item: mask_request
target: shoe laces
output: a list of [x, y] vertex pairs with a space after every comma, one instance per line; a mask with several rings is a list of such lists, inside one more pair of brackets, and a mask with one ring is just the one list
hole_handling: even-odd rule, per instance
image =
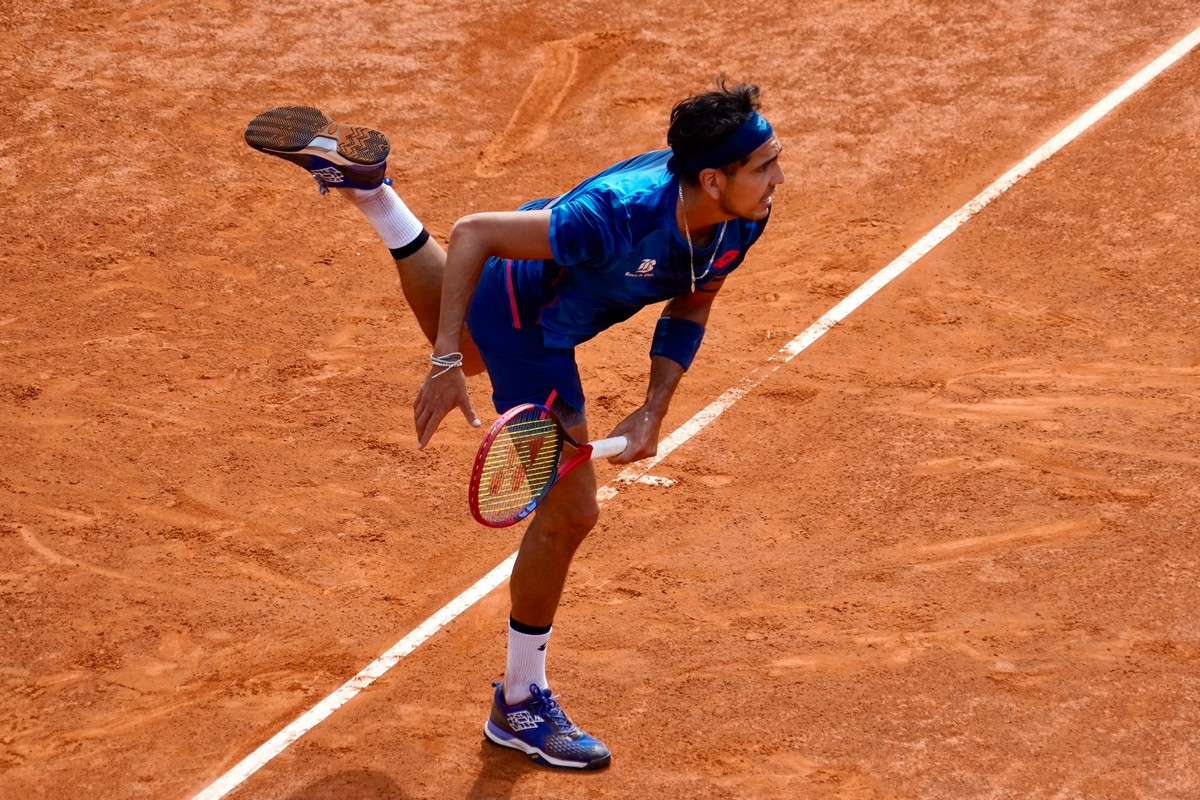
[[540, 716], [551, 722], [560, 733], [569, 734], [577, 728], [556, 701], [557, 696], [551, 694], [550, 690], [543, 690], [535, 685], [531, 685], [532, 701], [536, 710]]
[[[315, 175], [312, 175], [318, 186], [319, 195], [324, 195], [328, 193], [330, 189], [329, 185], [319, 177]], [[393, 186], [393, 180], [390, 176], [382, 179], [382, 185]]]

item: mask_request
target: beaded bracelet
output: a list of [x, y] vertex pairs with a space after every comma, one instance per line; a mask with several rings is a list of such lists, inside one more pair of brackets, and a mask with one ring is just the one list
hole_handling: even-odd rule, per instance
[[434, 373], [429, 377], [434, 378], [444, 374], [455, 368], [461, 367], [463, 363], [463, 354], [460, 352], [453, 352], [441, 356], [431, 353], [430, 360], [434, 366], [443, 368], [438, 372]]

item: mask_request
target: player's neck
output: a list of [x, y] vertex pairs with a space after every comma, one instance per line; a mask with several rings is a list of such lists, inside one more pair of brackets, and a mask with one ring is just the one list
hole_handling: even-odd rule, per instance
[[681, 232], [687, 231], [694, 245], [698, 248], [703, 248], [710, 244], [716, 234], [718, 224], [729, 218], [722, 214], [718, 204], [700, 188], [684, 183], [681, 200], [676, 203], [677, 223]]

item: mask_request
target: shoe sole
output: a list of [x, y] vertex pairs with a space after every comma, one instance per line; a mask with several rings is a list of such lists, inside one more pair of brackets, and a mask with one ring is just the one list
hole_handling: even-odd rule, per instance
[[257, 150], [286, 157], [287, 153], [313, 155], [344, 165], [374, 166], [386, 161], [390, 151], [390, 143], [382, 132], [362, 126], [338, 124], [322, 111], [311, 107], [296, 106], [274, 108], [257, 115], [248, 125], [244, 135], [247, 144]]
[[587, 770], [595, 770], [604, 768], [610, 765], [611, 755], [590, 763], [567, 762], [550, 756], [539, 749], [518, 739], [507, 737], [488, 720], [485, 724], [484, 731], [485, 737], [494, 744], [523, 752], [533, 761], [557, 767]]

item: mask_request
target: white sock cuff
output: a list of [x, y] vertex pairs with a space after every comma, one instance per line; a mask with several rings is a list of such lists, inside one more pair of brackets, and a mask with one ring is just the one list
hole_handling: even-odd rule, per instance
[[340, 189], [339, 193], [358, 208], [373, 226], [386, 247], [393, 249], [402, 248], [411, 243], [422, 233], [425, 228], [390, 185], [382, 184], [374, 189]]
[[531, 696], [530, 685], [536, 685], [543, 690], [549, 688], [545, 672], [546, 652], [551, 632], [532, 635], [515, 631], [510, 625], [508, 632], [508, 653], [504, 684], [505, 701], [510, 704], [523, 701]]

